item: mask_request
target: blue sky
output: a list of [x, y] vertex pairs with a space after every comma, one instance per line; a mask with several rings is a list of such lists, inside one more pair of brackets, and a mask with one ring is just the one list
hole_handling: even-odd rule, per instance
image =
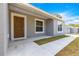
[[58, 14], [62, 15], [64, 19], [67, 24], [74, 23], [79, 23], [79, 3], [32, 3], [32, 5], [41, 9], [51, 14]]

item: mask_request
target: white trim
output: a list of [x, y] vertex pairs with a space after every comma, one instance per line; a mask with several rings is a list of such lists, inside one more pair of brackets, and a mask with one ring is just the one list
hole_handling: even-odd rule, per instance
[[63, 31], [58, 31], [58, 33], [63, 33]]
[[57, 32], [60, 33], [64, 32], [63, 31], [63, 26], [62, 22], [58, 21], [57, 22], [59, 27], [60, 23], [62, 26], [62, 31], [58, 31], [58, 27], [57, 29]]
[[62, 26], [62, 31], [58, 31], [57, 29], [58, 33], [63, 33], [63, 28]]
[[[27, 24], [26, 26], [27, 22], [26, 24], [27, 20], [27, 17], [24, 15], [19, 14], [17, 13], [11, 12], [11, 40], [15, 40], [22, 39], [26, 39], [27, 37], [27, 28], [26, 30]], [[14, 38], [14, 24], [13, 26], [14, 22], [14, 18], [12, 17], [17, 16], [24, 17], [24, 35], [26, 36], [19, 38]]]
[[[44, 20], [36, 18], [35, 21], [35, 33], [44, 33], [45, 31], [45, 24]], [[36, 32], [36, 22], [37, 20], [40, 21], [44, 22], [43, 23], [43, 31], [41, 32]]]

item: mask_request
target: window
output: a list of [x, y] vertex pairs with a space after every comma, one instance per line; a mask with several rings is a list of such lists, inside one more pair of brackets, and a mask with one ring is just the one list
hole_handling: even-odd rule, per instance
[[63, 31], [62, 26], [62, 22], [61, 21], [57, 21], [58, 27], [58, 32], [62, 32]]
[[35, 23], [36, 31], [34, 32], [39, 33], [43, 33], [44, 31], [44, 20], [36, 19]]
[[61, 24], [59, 25], [58, 26], [58, 31], [62, 31], [62, 24]]

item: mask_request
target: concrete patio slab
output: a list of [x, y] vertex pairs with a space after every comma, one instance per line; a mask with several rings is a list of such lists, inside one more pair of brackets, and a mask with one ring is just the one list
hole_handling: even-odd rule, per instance
[[[9, 46], [9, 48], [7, 54], [9, 56], [53, 56], [66, 46], [76, 38], [76, 36], [72, 36], [61, 39], [47, 43], [47, 44], [40, 45], [40, 46], [33, 42], [35, 40], [37, 40], [41, 38], [45, 38], [45, 36], [43, 37], [33, 38], [32, 38], [25, 40], [18, 41], [12, 42]], [[50, 37], [48, 36], [46, 36], [46, 37]]]

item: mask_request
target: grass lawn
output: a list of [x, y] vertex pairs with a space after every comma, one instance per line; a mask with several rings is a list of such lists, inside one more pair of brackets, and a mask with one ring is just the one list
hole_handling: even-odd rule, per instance
[[79, 37], [76, 38], [76, 39], [63, 49], [58, 53], [57, 52], [56, 56], [79, 56]]
[[62, 38], [69, 37], [65, 35], [61, 35], [59, 36], [47, 38], [42, 39], [34, 41], [36, 43], [39, 45], [45, 44], [49, 42], [51, 42]]

